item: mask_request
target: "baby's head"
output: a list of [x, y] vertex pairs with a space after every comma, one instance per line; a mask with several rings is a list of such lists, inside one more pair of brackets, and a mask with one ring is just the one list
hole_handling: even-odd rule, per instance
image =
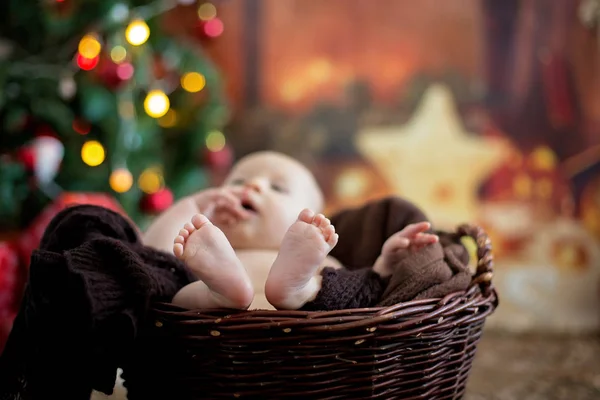
[[308, 208], [317, 213], [322, 211], [324, 204], [323, 195], [313, 175], [307, 168], [297, 161], [280, 153], [270, 152], [257, 152], [243, 158], [236, 163], [224, 182], [224, 186], [242, 186], [245, 190], [242, 200], [243, 206], [253, 214], [250, 218], [230, 226], [221, 227], [234, 248], [277, 249], [286, 231], [293, 223], [304, 208]]

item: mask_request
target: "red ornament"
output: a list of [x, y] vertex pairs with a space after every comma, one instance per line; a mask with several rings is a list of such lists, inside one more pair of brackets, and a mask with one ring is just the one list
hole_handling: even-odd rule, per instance
[[13, 314], [16, 308], [16, 300], [18, 292], [18, 287], [20, 279], [18, 255], [13, 245], [6, 242], [0, 242], [0, 321], [5, 320], [8, 316]]
[[223, 33], [224, 29], [224, 25], [222, 21], [218, 18], [214, 18], [210, 20], [205, 22], [203, 27], [204, 32], [207, 36], [211, 38], [215, 38], [219, 36]]
[[172, 192], [168, 188], [164, 188], [155, 193], [149, 194], [144, 195], [141, 200], [140, 205], [141, 210], [146, 213], [150, 214], [154, 214], [159, 213], [164, 211], [172, 205], [174, 201], [174, 197]]
[[74, 131], [81, 135], [85, 135], [89, 133], [91, 129], [91, 128], [90, 124], [85, 121], [81, 119], [74, 119], [73, 124], [72, 122], [72, 127]]
[[102, 82], [108, 87], [112, 89], [117, 89], [131, 79], [134, 73], [134, 68], [132, 64], [125, 62], [118, 64], [108, 60], [103, 60], [98, 74]]
[[232, 149], [229, 146], [225, 145], [221, 150], [215, 151], [206, 150], [205, 157], [205, 162], [211, 169], [215, 169], [220, 170], [229, 168], [232, 164], [234, 158]]
[[87, 58], [78, 53], [76, 57], [76, 64], [83, 70], [88, 71], [93, 69], [98, 65], [99, 61], [99, 56], [97, 56], [93, 58]]
[[10, 331], [18, 307], [18, 303], [24, 286], [24, 280], [20, 270], [18, 255], [13, 245], [6, 242], [0, 242], [0, 354]]
[[19, 161], [23, 164], [27, 171], [33, 171], [35, 166], [35, 154], [34, 150], [30, 147], [23, 147], [18, 150], [16, 157]]
[[43, 124], [38, 126], [35, 132], [35, 136], [38, 137], [50, 137], [58, 139], [58, 135], [56, 133], [49, 125]]

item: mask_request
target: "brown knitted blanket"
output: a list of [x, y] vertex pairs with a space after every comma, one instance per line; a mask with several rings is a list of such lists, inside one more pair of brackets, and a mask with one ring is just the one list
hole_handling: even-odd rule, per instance
[[469, 257], [467, 250], [453, 234], [444, 232], [436, 231], [440, 238], [439, 243], [425, 247], [417, 252], [407, 253], [406, 257], [399, 261], [394, 273], [389, 281], [380, 279], [371, 269], [377, 258], [386, 239], [406, 226], [412, 223], [427, 221], [425, 214], [411, 203], [399, 198], [392, 197], [369, 203], [362, 207], [342, 211], [330, 218], [339, 235], [339, 242], [330, 254], [345, 266], [346, 270], [325, 269], [323, 273], [323, 287], [314, 302], [306, 305], [305, 309], [315, 310], [359, 308], [377, 306], [388, 306], [411, 300], [442, 297], [450, 293], [466, 289], [471, 281], [471, 274], [468, 267]]
[[[169, 301], [179, 289], [195, 279], [185, 266], [171, 255], [143, 246], [135, 229], [125, 218], [104, 208], [93, 206], [76, 206], [60, 212], [48, 226], [39, 249], [32, 255], [29, 280], [20, 310], [0, 361], [0, 400], [46, 398], [50, 394], [58, 394], [61, 399], [89, 399], [92, 389], [111, 394], [117, 367], [125, 365], [137, 339], [144, 335], [139, 331], [152, 303]], [[308, 310], [327, 310], [388, 305], [417, 298], [436, 297], [467, 288], [471, 275], [466, 266], [468, 259], [466, 250], [449, 235], [442, 234], [440, 244], [432, 245], [399, 261], [395, 274], [388, 280], [380, 279], [370, 268], [379, 254], [383, 242], [391, 235], [410, 223], [427, 220], [421, 211], [409, 203], [399, 199], [389, 198], [352, 210], [343, 211], [331, 218], [341, 238], [332, 254], [348, 268], [341, 270], [326, 268], [323, 272], [323, 287], [316, 299], [304, 308]]]

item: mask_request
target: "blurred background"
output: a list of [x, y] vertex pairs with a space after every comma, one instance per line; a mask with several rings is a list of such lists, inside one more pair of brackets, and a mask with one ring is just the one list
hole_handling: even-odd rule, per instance
[[[183, 196], [219, 182], [235, 159], [256, 150], [271, 149], [291, 154], [315, 170], [326, 193], [328, 213], [388, 195], [403, 196], [421, 206], [438, 228], [448, 230], [465, 221], [483, 226], [492, 237], [496, 256], [495, 282], [502, 304], [486, 325], [492, 334], [526, 334], [530, 341], [484, 341], [478, 372], [497, 366], [508, 353], [518, 357], [537, 348], [546, 355], [552, 347], [557, 361], [516, 361], [514, 374], [566, 361], [570, 372], [581, 370], [577, 378], [568, 377], [570, 399], [600, 397], [600, 372], [598, 342], [571, 338], [596, 336], [600, 328], [600, 1], [596, 0], [376, 0], [181, 0], [177, 1], [111, 0], [6, 0], [0, 7], [0, 282], [0, 347], [17, 308], [31, 250], [36, 247], [47, 223], [58, 210], [71, 203], [95, 203], [123, 211], [144, 229], [152, 218]], [[537, 398], [555, 398], [560, 379], [552, 379]], [[538, 389], [520, 385], [521, 400]], [[475, 384], [471, 398], [488, 389]], [[561, 341], [542, 342], [558, 335], [572, 337]]]

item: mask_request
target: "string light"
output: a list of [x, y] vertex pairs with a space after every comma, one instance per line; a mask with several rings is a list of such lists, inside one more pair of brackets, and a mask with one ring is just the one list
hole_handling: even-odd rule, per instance
[[88, 58], [84, 57], [79, 53], [78, 53], [76, 58], [76, 62], [79, 68], [83, 70], [88, 71], [93, 69], [98, 65], [99, 59], [99, 55], [94, 58]]
[[554, 152], [549, 147], [545, 146], [541, 146], [536, 148], [533, 152], [531, 156], [531, 162], [534, 168], [541, 171], [552, 171], [556, 166], [556, 156]]
[[217, 13], [216, 7], [211, 3], [205, 3], [201, 5], [200, 5], [198, 9], [198, 15], [201, 20], [206, 21], [210, 20], [216, 17]]
[[221, 132], [216, 130], [212, 130], [207, 136], [206, 141], [206, 145], [209, 151], [216, 152], [221, 151], [225, 147], [226, 141], [224, 134]]
[[159, 118], [165, 115], [168, 111], [170, 106], [170, 102], [168, 97], [163, 91], [159, 90], [153, 90], [148, 93], [145, 99], [144, 104], [144, 109], [148, 115], [154, 118]]
[[91, 59], [95, 58], [100, 54], [101, 50], [101, 45], [99, 41], [92, 35], [86, 35], [80, 40], [78, 48], [79, 54], [86, 58]]
[[132, 187], [133, 183], [133, 178], [131, 172], [125, 168], [120, 168], [113, 171], [110, 176], [109, 182], [111, 189], [118, 193], [124, 193], [128, 191]]
[[133, 66], [129, 63], [124, 63], [117, 66], [116, 72], [117, 76], [122, 80], [126, 80], [130, 79], [133, 75], [134, 74], [134, 70]]
[[175, 110], [171, 109], [169, 109], [169, 111], [162, 117], [158, 120], [159, 127], [160, 126], [164, 128], [170, 128], [175, 126], [177, 122], [177, 114]]
[[126, 29], [125, 35], [127, 40], [130, 44], [135, 46], [139, 46], [145, 43], [148, 39], [150, 34], [150, 30], [148, 26], [145, 21], [137, 19], [131, 22]]
[[140, 189], [144, 192], [148, 194], [152, 194], [157, 192], [163, 188], [164, 182], [162, 174], [159, 168], [148, 168], [142, 172], [138, 179], [138, 185]]
[[127, 53], [126, 49], [122, 46], [115, 46], [111, 51], [110, 55], [113, 62], [117, 63], [118, 64], [122, 62], [126, 59]]
[[223, 33], [224, 29], [224, 25], [222, 21], [218, 18], [213, 18], [205, 23], [204, 27], [204, 31], [207, 36], [214, 38], [219, 36]]
[[206, 82], [205, 78], [202, 74], [195, 72], [189, 72], [184, 75], [181, 80], [181, 84], [184, 89], [185, 90], [193, 93], [201, 91], [205, 86]]
[[81, 150], [81, 157], [84, 163], [90, 166], [94, 167], [100, 165], [104, 161], [105, 157], [105, 151], [103, 146], [97, 141], [92, 140], [84, 143]]

